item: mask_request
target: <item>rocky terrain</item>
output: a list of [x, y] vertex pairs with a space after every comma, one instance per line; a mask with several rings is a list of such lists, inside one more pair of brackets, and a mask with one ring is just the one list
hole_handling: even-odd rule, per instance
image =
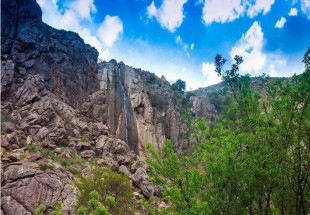
[[149, 182], [147, 174], [147, 167], [144, 162], [146, 154], [146, 144], [150, 143], [160, 152], [165, 141], [169, 138], [174, 142], [176, 150], [180, 153], [194, 142], [188, 135], [189, 124], [181, 116], [187, 110], [196, 118], [203, 117], [209, 121], [216, 119], [218, 113], [214, 105], [205, 96], [191, 93], [182, 93], [174, 91], [164, 77], [158, 78], [154, 74], [128, 66], [123, 63], [115, 61], [97, 63], [98, 53], [95, 49], [88, 45], [75, 33], [54, 29], [42, 22], [42, 12], [35, 0], [2, 0], [1, 27], [1, 161], [1, 214], [9, 215], [24, 214], [32, 214], [41, 203], [47, 207], [45, 213], [49, 214], [59, 200], [63, 203], [63, 213], [74, 214], [77, 190], [74, 186], [74, 180], [77, 175], [87, 175], [93, 164], [107, 166], [113, 170], [127, 175], [131, 180], [137, 193], [146, 197], [160, 195], [158, 189]]

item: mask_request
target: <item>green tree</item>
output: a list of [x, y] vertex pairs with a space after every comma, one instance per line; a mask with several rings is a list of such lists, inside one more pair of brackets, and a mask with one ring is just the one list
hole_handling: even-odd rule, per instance
[[[76, 181], [76, 185], [79, 191], [78, 200], [78, 205], [79, 209], [82, 205], [82, 212], [84, 208], [88, 208], [90, 199], [95, 199], [101, 204], [112, 214], [130, 214], [134, 213], [136, 206], [133, 197], [133, 191], [129, 179], [124, 175], [113, 172], [109, 169], [100, 167], [93, 167], [91, 173], [88, 177], [82, 177]], [[89, 194], [95, 192], [99, 195], [98, 199]]]
[[237, 72], [242, 61], [241, 57], [235, 56], [235, 62], [229, 70], [224, 70], [225, 60], [218, 54], [215, 59], [216, 71], [222, 78], [227, 87], [226, 93], [234, 98], [224, 116], [220, 118], [214, 125], [208, 126], [202, 119], [194, 122], [192, 135], [200, 145], [190, 156], [178, 156], [174, 150], [173, 145], [170, 140], [164, 145], [162, 157], [149, 146], [150, 157], [147, 161], [149, 165], [149, 171], [153, 182], [161, 185], [164, 189], [164, 197], [170, 207], [165, 211], [174, 214], [308, 214], [310, 202], [309, 180], [310, 116], [310, 73], [309, 64], [309, 48], [304, 57], [306, 71], [300, 75], [294, 75], [291, 79], [285, 80], [271, 81], [265, 76], [261, 76], [262, 88], [252, 88], [250, 75], [241, 75]]
[[172, 89], [175, 91], [177, 91], [183, 94], [185, 92], [186, 86], [186, 82], [180, 79], [179, 79], [174, 83], [172, 85]]

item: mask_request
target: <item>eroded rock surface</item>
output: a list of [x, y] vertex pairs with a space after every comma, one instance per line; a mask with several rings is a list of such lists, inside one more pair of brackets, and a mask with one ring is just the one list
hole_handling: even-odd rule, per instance
[[44, 204], [48, 211], [55, 207], [57, 201], [63, 201], [63, 212], [67, 214], [73, 214], [74, 206], [76, 202], [76, 192], [72, 185], [73, 183], [73, 178], [71, 174], [58, 170], [45, 172], [40, 169], [38, 164], [30, 162], [21, 162], [3, 166], [2, 172], [3, 172], [1, 207], [5, 215], [29, 214], [33, 214], [35, 210], [40, 204]]
[[[62, 30], [57, 30], [49, 26], [42, 22], [42, 12], [35, 0], [6, 0], [1, 2], [1, 54], [9, 57], [13, 63], [14, 70], [10, 70], [4, 69], [4, 71], [9, 71], [21, 75], [18, 71], [20, 66], [26, 69], [23, 73], [32, 74], [39, 74], [43, 77], [46, 88], [75, 108], [80, 107], [89, 95], [99, 89], [99, 84], [97, 76], [97, 60], [98, 54], [97, 50], [90, 46], [85, 44], [83, 40], [75, 33]], [[12, 73], [4, 72], [1, 76], [6, 78], [2, 80], [2, 85], [5, 85], [8, 90], [13, 84], [11, 79]], [[1, 98], [7, 98], [11, 91], [2, 91]], [[12, 64], [5, 64], [5, 68], [12, 67]]]

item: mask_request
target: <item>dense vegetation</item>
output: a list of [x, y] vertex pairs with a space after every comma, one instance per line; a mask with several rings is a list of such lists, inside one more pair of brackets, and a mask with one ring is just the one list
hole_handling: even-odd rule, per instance
[[133, 214], [136, 208], [134, 199], [133, 198], [133, 192], [130, 181], [125, 175], [116, 173], [107, 168], [97, 167], [93, 167], [91, 174], [87, 177], [82, 177], [75, 183], [79, 191], [78, 202], [78, 207], [77, 205], [79, 215], [86, 215], [91, 214], [95, 215], [118, 214]]
[[243, 60], [240, 56], [235, 56], [235, 62], [229, 70], [223, 69], [226, 60], [217, 54], [215, 61], [217, 73], [221, 76], [233, 101], [217, 122], [211, 126], [200, 120], [194, 122], [192, 137], [197, 139], [199, 146], [191, 155], [179, 157], [175, 152], [172, 142], [168, 140], [164, 147], [162, 157], [149, 145], [150, 158], [148, 158], [149, 172], [154, 183], [161, 185], [164, 189], [163, 196], [168, 205], [162, 214], [282, 214], [309, 214], [310, 202], [309, 166], [310, 160], [310, 110], [309, 106], [310, 96], [310, 47], [303, 58], [306, 69], [301, 75], [294, 75], [290, 80], [270, 82], [266, 76], [261, 77], [263, 84], [261, 88], [255, 89], [251, 88], [249, 75], [242, 75], [238, 74], [239, 66]]

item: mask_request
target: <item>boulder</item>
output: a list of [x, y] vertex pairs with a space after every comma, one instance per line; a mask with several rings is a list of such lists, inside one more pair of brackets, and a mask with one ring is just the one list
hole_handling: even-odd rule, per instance
[[131, 174], [127, 168], [126, 166], [122, 165], [121, 165], [118, 170], [119, 172], [124, 174], [125, 175], [129, 177], [131, 176]]
[[[38, 164], [30, 162], [18, 162], [3, 167], [2, 195], [1, 204], [3, 210], [6, 215], [27, 214], [32, 214], [41, 203], [45, 205], [47, 209], [51, 209], [55, 207], [56, 203], [60, 200], [63, 202], [65, 211], [62, 211], [66, 214], [72, 214], [74, 210], [73, 204], [69, 205], [68, 200], [70, 192], [66, 188], [66, 183], [73, 184], [72, 177], [68, 174], [57, 171], [49, 171], [45, 172], [41, 171]], [[71, 195], [69, 202], [76, 201], [76, 195], [73, 199]], [[76, 193], [73, 188], [71, 193]]]
[[82, 152], [81, 153], [81, 157], [87, 159], [93, 158], [96, 154], [93, 150], [86, 150]]
[[99, 137], [96, 142], [96, 150], [102, 153], [103, 151], [107, 151], [111, 153], [120, 154], [127, 152], [129, 149], [128, 145], [123, 141], [118, 139], [112, 138], [110, 138], [104, 135], [103, 135]]
[[152, 196], [154, 193], [154, 189], [152, 185], [150, 183], [148, 179], [148, 174], [147, 176], [146, 170], [140, 167], [141, 168], [138, 168], [134, 175], [131, 176], [133, 182], [135, 186], [139, 188], [144, 196], [148, 198]]
[[131, 166], [130, 171], [131, 173], [135, 173], [139, 168], [142, 168], [146, 170], [147, 168], [146, 163], [145, 165], [144, 161], [140, 160], [138, 160], [134, 162]]

